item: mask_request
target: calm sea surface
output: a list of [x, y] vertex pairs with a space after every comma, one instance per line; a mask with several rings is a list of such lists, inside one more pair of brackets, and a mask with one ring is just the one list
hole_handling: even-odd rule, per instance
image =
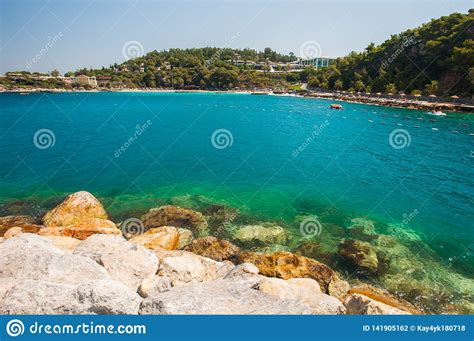
[[[213, 203], [236, 208], [250, 220], [275, 223], [286, 228], [296, 236], [300, 233], [298, 219], [302, 216], [316, 216], [322, 227], [320, 233], [304, 240], [312, 242], [330, 255], [337, 254], [337, 244], [351, 232], [351, 219], [360, 218], [376, 229], [362, 237], [388, 255], [387, 272], [373, 281], [414, 301], [427, 288], [438, 287], [447, 297], [442, 303], [447, 307], [451, 305], [473, 309], [466, 301], [472, 293], [473, 267], [474, 124], [470, 115], [450, 114], [445, 117], [435, 117], [419, 111], [344, 103], [344, 111], [328, 110], [330, 102], [323, 100], [273, 96], [259, 96], [238, 94], [154, 93], [67, 93], [63, 94], [0, 94], [1, 137], [0, 202], [3, 215], [22, 213], [37, 214], [54, 205], [67, 194], [80, 190], [90, 191], [101, 200], [115, 221], [138, 216], [159, 202], [172, 202], [191, 207]], [[350, 277], [352, 271], [333, 257], [328, 262]], [[391, 248], [377, 239], [379, 235], [390, 236], [400, 245]]]

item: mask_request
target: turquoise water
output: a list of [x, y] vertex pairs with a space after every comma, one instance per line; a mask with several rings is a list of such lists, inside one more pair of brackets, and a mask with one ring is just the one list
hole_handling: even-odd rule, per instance
[[[419, 282], [428, 287], [442, 280], [435, 276], [442, 273], [445, 281], [440, 287], [454, 286], [445, 305], [462, 303], [472, 286], [473, 272], [473, 200], [474, 188], [472, 119], [468, 115], [450, 114], [445, 117], [433, 117], [419, 111], [345, 103], [342, 111], [330, 111], [328, 100], [237, 94], [187, 93], [66, 93], [62, 94], [1, 94], [1, 214], [40, 213], [55, 204], [66, 194], [80, 190], [90, 191], [102, 200], [115, 221], [138, 215], [159, 203], [172, 202], [195, 208], [212, 202], [238, 208], [247, 221], [269, 221], [283, 226], [298, 237], [298, 216], [316, 215], [322, 224], [322, 233], [311, 240], [328, 256], [328, 262], [350, 277], [351, 270], [336, 257], [338, 242], [349, 232], [350, 219], [359, 218], [374, 222], [376, 235], [393, 236], [405, 249], [391, 249], [393, 271], [372, 280], [393, 291], [411, 291], [400, 286], [399, 269], [420, 265]], [[54, 145], [45, 149], [35, 147], [34, 136], [39, 129], [49, 129], [54, 135]], [[405, 129], [409, 135], [409, 145], [399, 149], [393, 148], [388, 138], [394, 129]], [[227, 129], [232, 143], [224, 149], [215, 148], [211, 140], [214, 131]], [[375, 245], [374, 236], [361, 236]], [[407, 281], [417, 275], [408, 273]]]

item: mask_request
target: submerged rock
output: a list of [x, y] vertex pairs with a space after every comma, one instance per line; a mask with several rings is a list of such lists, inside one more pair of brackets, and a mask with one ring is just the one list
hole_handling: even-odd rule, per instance
[[190, 209], [183, 208], [176, 206], [168, 205], [157, 208], [150, 209], [149, 212], [142, 217], [142, 221], [146, 227], [154, 227], [169, 226], [189, 228], [192, 231], [197, 233], [198, 235], [206, 232], [208, 227], [207, 222], [201, 213]]
[[373, 274], [377, 272], [378, 264], [378, 260], [377, 255], [374, 248], [369, 243], [356, 240], [346, 240], [340, 244], [339, 249], [339, 254], [345, 259], [365, 272], [371, 273]]
[[227, 260], [235, 261], [240, 252], [240, 248], [225, 240], [220, 240], [214, 237], [203, 237], [195, 240], [189, 245], [185, 249], [195, 254], [210, 258], [216, 261], [220, 261]]
[[240, 228], [235, 231], [232, 237], [237, 241], [243, 244], [285, 244], [288, 239], [288, 235], [285, 229], [282, 227], [274, 225], [269, 225], [265, 226], [261, 225], [248, 225]]
[[14, 215], [12, 216], [8, 216], [0, 217], [0, 237], [3, 237], [6, 232], [13, 227], [20, 228], [23, 233], [35, 233], [43, 226], [36, 224], [36, 219], [30, 216], [26, 215]]
[[43, 218], [43, 223], [45, 227], [38, 231], [39, 235], [67, 236], [83, 240], [94, 234], [110, 234], [121, 235], [121, 232], [112, 221], [108, 220], [108, 215], [100, 202], [89, 192], [81, 191], [70, 195], [59, 205], [47, 213]]
[[172, 290], [149, 297], [143, 301], [140, 307], [140, 314], [311, 314], [313, 310], [306, 304], [293, 300], [283, 300], [252, 288], [252, 281], [244, 280], [227, 280], [219, 279], [214, 281], [202, 283], [194, 283], [179, 287], [173, 288]]
[[386, 304], [376, 301], [370, 298], [363, 295], [357, 294], [350, 294], [346, 299], [345, 303], [344, 303], [347, 310], [347, 314], [356, 315], [409, 315], [410, 313], [404, 311], [390, 306]]
[[142, 246], [131, 243], [119, 236], [101, 235], [93, 235], [84, 241], [75, 249], [74, 254], [90, 258], [105, 268], [112, 279], [122, 282], [136, 292], [143, 279], [148, 276], [156, 274], [159, 262], [157, 258], [153, 253]]
[[152, 228], [148, 230], [144, 233], [140, 235], [133, 237], [129, 241], [133, 243], [142, 245], [151, 250], [160, 249], [174, 250], [178, 247], [179, 239], [179, 235], [178, 231], [175, 227], [169, 226], [164, 226], [156, 228]]
[[179, 236], [178, 246], [177, 249], [182, 249], [188, 245], [190, 244], [193, 239], [193, 234], [191, 230], [184, 228], [179, 228], [177, 229]]
[[101, 280], [85, 283], [75, 284], [55, 283], [47, 281], [37, 280], [22, 280], [10, 285], [0, 296], [0, 314], [44, 314], [48, 315], [55, 314], [137, 314], [141, 300], [139, 296], [121, 283], [110, 280]]
[[[329, 267], [324, 264], [312, 259], [286, 252], [278, 252], [271, 254], [247, 253], [242, 253], [239, 257], [240, 262], [247, 262], [256, 265], [259, 269], [260, 274], [271, 277], [275, 277], [284, 279], [297, 278], [311, 278], [316, 280], [320, 285], [322, 292], [329, 293], [329, 288], [331, 284], [333, 288], [337, 287], [339, 288], [348, 287], [346, 282], [340, 279], [339, 275]], [[343, 296], [343, 290], [333, 290], [333, 292]]]
[[346, 228], [353, 229], [357, 229], [361, 231], [363, 233], [367, 235], [372, 235], [376, 234], [375, 229], [375, 224], [373, 221], [366, 218], [362, 218], [358, 217], [360, 218], [355, 218], [351, 220], [350, 224]]

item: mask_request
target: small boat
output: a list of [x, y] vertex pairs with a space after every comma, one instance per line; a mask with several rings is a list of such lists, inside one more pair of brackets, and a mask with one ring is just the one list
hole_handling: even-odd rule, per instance
[[432, 112], [428, 112], [428, 115], [439, 116], [446, 116], [446, 113], [444, 113], [440, 111], [433, 110]]
[[343, 109], [342, 105], [338, 104], [331, 104], [330, 107], [330, 109], [335, 109], [340, 110], [338, 109]]

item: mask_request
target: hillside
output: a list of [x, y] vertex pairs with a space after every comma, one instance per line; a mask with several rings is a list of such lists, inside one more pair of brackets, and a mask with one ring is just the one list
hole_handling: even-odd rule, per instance
[[324, 88], [339, 90], [394, 93], [396, 92], [433, 94], [439, 96], [446, 96], [455, 95], [469, 97], [473, 96], [474, 84], [474, 10], [470, 10], [468, 14], [456, 13], [433, 20], [417, 28], [405, 31], [390, 38], [380, 45], [371, 44], [362, 52], [358, 53], [354, 52], [340, 59], [329, 68], [318, 72], [314, 71], [306, 75], [311, 87]]

